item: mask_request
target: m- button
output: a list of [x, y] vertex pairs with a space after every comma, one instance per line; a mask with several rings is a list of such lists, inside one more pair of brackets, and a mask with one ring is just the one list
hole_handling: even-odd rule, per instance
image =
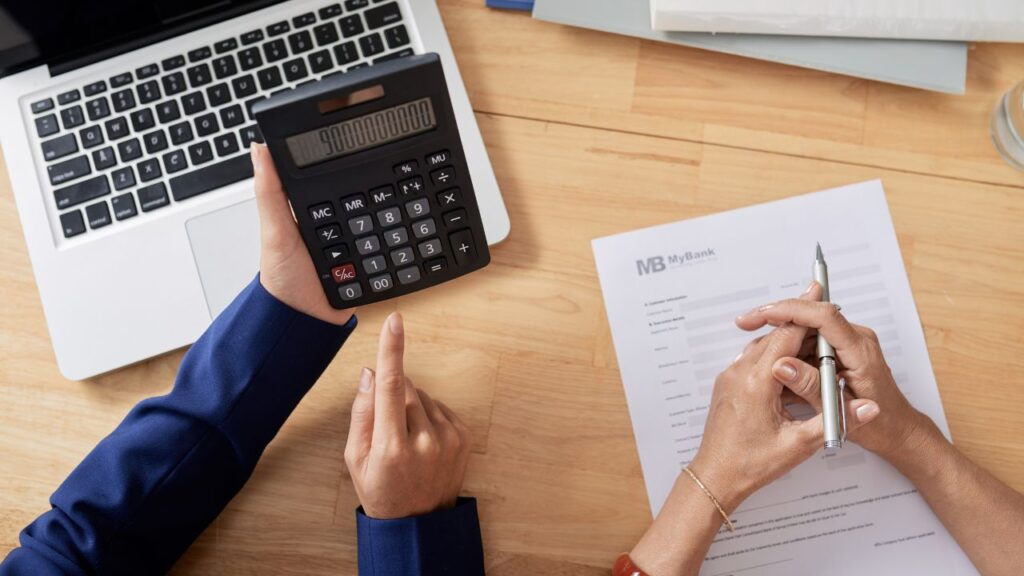
[[330, 203], [324, 203], [309, 207], [309, 214], [315, 224], [325, 220], [333, 218], [335, 215], [333, 207]]

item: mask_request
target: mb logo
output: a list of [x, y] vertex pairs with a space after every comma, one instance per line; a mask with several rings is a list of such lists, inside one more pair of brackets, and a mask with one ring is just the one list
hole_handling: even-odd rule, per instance
[[637, 260], [636, 262], [638, 274], [640, 276], [664, 271], [667, 268], [663, 257], [659, 256], [648, 258], [645, 260]]

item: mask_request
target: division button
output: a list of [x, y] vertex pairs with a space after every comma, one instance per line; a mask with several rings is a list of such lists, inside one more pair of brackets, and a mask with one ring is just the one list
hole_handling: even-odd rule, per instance
[[453, 167], [446, 167], [441, 169], [431, 172], [430, 176], [435, 186], [442, 186], [450, 184], [455, 180], [455, 171]]

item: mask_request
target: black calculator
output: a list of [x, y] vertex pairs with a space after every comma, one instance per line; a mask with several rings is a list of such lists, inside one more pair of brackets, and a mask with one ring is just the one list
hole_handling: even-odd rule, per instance
[[254, 104], [253, 111], [290, 200], [304, 240], [332, 307], [343, 309], [400, 296], [445, 282], [486, 266], [491, 258], [440, 59], [435, 53], [397, 59], [322, 79]]

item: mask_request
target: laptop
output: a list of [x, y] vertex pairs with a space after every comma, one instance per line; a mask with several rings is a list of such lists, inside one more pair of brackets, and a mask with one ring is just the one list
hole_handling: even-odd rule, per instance
[[489, 244], [499, 243], [509, 234], [509, 219], [434, 0], [32, 0], [0, 1], [0, 139], [59, 368], [68, 379], [85, 379], [192, 343], [258, 272], [259, 231], [247, 148], [262, 138], [250, 112], [255, 101], [322, 77], [417, 53], [437, 52], [443, 65]]

